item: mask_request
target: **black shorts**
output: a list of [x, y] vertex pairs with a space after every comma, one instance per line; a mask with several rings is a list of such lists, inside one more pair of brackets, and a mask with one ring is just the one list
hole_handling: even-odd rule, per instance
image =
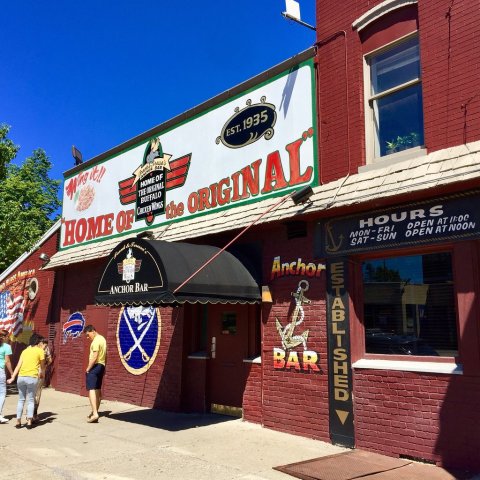
[[102, 383], [103, 378], [105, 370], [105, 366], [102, 364], [95, 364], [87, 374], [86, 372], [86, 390], [97, 390], [101, 389]]

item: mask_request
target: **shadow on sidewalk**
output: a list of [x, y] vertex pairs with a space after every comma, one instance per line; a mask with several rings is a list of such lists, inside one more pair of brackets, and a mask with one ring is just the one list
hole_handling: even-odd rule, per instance
[[56, 420], [57, 413], [53, 412], [42, 412], [38, 414], [38, 421], [34, 424], [39, 427], [46, 424], [51, 423], [55, 420]]
[[[165, 412], [153, 409], [147, 409], [145, 410], [112, 414], [107, 417], [120, 421], [129, 422], [166, 430], [174, 432], [184, 430], [221, 423], [229, 421], [238, 420], [237, 418], [233, 417], [215, 414], [189, 414]], [[100, 415], [105, 415], [105, 412], [101, 412]]]

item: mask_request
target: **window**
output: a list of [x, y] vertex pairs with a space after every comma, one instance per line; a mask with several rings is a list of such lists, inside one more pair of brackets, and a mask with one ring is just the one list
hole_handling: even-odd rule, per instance
[[392, 257], [364, 261], [362, 265], [365, 337], [366, 353], [390, 355], [408, 355], [454, 357], [458, 355], [456, 311], [451, 254], [447, 252], [420, 255]]
[[221, 320], [222, 324], [221, 328], [222, 334], [227, 335], [236, 335], [237, 331], [237, 316], [236, 312], [222, 312]]
[[373, 157], [378, 158], [409, 149], [423, 146], [424, 142], [422, 93], [418, 36], [416, 34], [366, 57], [367, 64], [369, 68], [369, 90], [367, 94], [369, 114], [371, 121], [366, 124], [371, 126], [372, 135], [367, 137], [372, 139]]
[[196, 354], [205, 353], [207, 348], [207, 306], [199, 304], [195, 305], [187, 304], [185, 307], [185, 317], [187, 320], [187, 330], [190, 330], [188, 350], [189, 354]]

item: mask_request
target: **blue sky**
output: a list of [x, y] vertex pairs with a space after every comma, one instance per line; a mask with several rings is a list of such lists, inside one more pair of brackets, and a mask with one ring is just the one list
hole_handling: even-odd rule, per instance
[[[16, 162], [22, 162], [36, 148], [44, 148], [53, 163], [52, 178], [63, 179], [63, 172], [72, 167], [71, 146], [75, 143], [87, 160], [138, 135], [312, 46], [315, 41], [315, 32], [282, 17], [281, 13], [285, 8], [284, 0], [200, 1], [50, 0], [16, 0], [4, 3], [0, 20], [0, 41], [3, 46], [0, 73], [0, 122], [11, 126], [9, 137], [21, 147]], [[315, 25], [314, 0], [300, 0], [302, 20]]]

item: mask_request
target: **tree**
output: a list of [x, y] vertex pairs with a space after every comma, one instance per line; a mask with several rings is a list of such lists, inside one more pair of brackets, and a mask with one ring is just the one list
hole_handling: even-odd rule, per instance
[[10, 163], [15, 157], [19, 149], [19, 147], [14, 144], [13, 141], [7, 138], [7, 135], [10, 129], [9, 125], [0, 124], [0, 181], [2, 181], [6, 178], [7, 167]]
[[399, 282], [403, 281], [399, 271], [394, 269], [390, 269], [383, 265], [379, 265], [376, 267], [370, 263], [367, 263], [365, 270], [365, 277], [366, 281], [371, 282]]
[[32, 248], [36, 241], [51, 227], [58, 217], [57, 212], [61, 204], [58, 195], [60, 181], [51, 179], [48, 175], [52, 165], [43, 149], [36, 149], [32, 156], [27, 158], [22, 165], [9, 164], [6, 168], [5, 180], [0, 183], [0, 272], [9, 266], [16, 258]]

